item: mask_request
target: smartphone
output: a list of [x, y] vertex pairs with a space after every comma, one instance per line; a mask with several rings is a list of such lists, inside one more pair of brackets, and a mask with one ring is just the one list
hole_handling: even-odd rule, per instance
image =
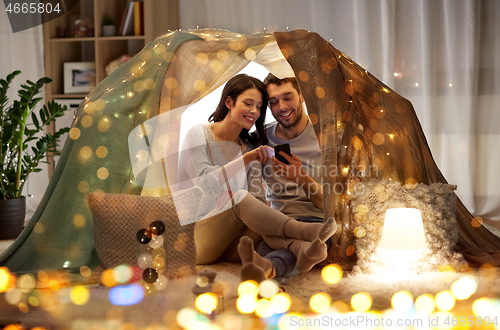
[[289, 163], [283, 156], [279, 154], [280, 151], [284, 151], [287, 155], [291, 156], [290, 146], [287, 142], [287, 144], [276, 145], [274, 148], [275, 155], [276, 159], [277, 159], [285, 164], [287, 164], [288, 166]]

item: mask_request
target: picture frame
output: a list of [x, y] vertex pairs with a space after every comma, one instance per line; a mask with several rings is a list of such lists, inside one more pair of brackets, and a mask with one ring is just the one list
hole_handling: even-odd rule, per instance
[[64, 72], [64, 94], [81, 93], [88, 93], [95, 87], [96, 83], [96, 77], [95, 62], [65, 62], [63, 70]]

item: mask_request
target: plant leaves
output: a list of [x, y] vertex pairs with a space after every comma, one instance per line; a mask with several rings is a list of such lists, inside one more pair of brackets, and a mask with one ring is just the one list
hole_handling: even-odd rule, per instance
[[32, 119], [32, 121], [36, 128], [39, 129], [41, 128], [37, 117], [35, 113], [32, 113], [31, 117]]

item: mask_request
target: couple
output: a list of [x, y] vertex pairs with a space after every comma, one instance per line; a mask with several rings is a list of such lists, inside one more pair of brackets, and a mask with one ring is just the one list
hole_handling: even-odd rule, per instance
[[[194, 232], [198, 264], [208, 264], [220, 261], [233, 261], [241, 259], [243, 265], [241, 271], [242, 280], [251, 279], [261, 281], [267, 278], [290, 276], [295, 267], [299, 272], [306, 272], [326, 258], [328, 246], [325, 242], [335, 233], [337, 227], [333, 217], [323, 223], [323, 197], [321, 185], [309, 175], [311, 163], [320, 164], [321, 156], [315, 133], [302, 106], [303, 98], [294, 78], [279, 79], [271, 74], [262, 82], [255, 78], [240, 73], [226, 83], [218, 106], [207, 124], [194, 126], [187, 133], [180, 157], [180, 164], [188, 164], [179, 171], [179, 181], [193, 181], [204, 190], [198, 213], [199, 217]], [[274, 151], [270, 146], [289, 143], [294, 152], [289, 156], [281, 152], [290, 164], [285, 164], [273, 157]], [[268, 104], [277, 122], [264, 128], [266, 110]], [[267, 195], [271, 208], [266, 202], [262, 180], [266, 182], [268, 189]], [[303, 165], [296, 153], [307, 160], [307, 167]], [[255, 133], [248, 133], [255, 124]], [[257, 248], [258, 254], [253, 247], [261, 242]]]

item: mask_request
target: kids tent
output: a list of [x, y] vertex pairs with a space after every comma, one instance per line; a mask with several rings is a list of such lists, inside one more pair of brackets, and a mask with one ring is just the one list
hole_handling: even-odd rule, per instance
[[[87, 96], [78, 109], [62, 154], [41, 203], [22, 234], [0, 257], [0, 265], [8, 267], [13, 272], [32, 272], [43, 269], [65, 269], [76, 272], [84, 265], [95, 268], [100, 262], [95, 249], [92, 216], [87, 200], [88, 192], [161, 196], [169, 192], [168, 181], [149, 185], [162, 169], [150, 165], [157, 156], [135, 154], [129, 142], [132, 133], [140, 127], [147, 136], [146, 124], [167, 114], [172, 127], [178, 125], [183, 110], [223, 84], [251, 61], [256, 61], [279, 77], [296, 76], [322, 151], [322, 167], [339, 169], [365, 167], [369, 170], [333, 174], [326, 170], [323, 183], [332, 187], [347, 187], [352, 180], [364, 182], [376, 179], [384, 179], [406, 184], [447, 182], [434, 161], [413, 107], [409, 101], [395, 92], [315, 33], [300, 30], [246, 35], [217, 30], [202, 30], [169, 32], [145, 46], [141, 52], [106, 78]], [[459, 239], [455, 248], [471, 263], [500, 265], [500, 239], [481, 226], [472, 225], [473, 217], [457, 198], [456, 218], [458, 225]], [[340, 225], [330, 252], [329, 261], [340, 262], [355, 258], [352, 249], [354, 237], [353, 214], [346, 192], [339, 190], [325, 190], [324, 217], [334, 217]], [[173, 151], [178, 149], [178, 130], [172, 128], [165, 138], [164, 144]]]

